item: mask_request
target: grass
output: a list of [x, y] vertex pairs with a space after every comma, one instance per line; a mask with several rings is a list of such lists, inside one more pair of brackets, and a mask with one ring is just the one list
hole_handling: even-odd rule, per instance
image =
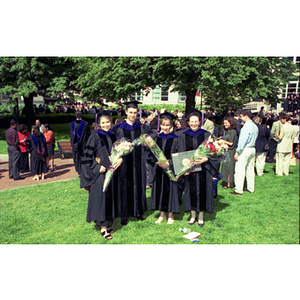
[[[180, 214], [175, 214], [175, 223], [168, 226], [166, 222], [154, 224], [160, 212], [148, 210], [144, 215], [145, 221], [138, 221], [134, 218], [130, 218], [127, 226], [121, 227], [119, 218], [115, 219], [113, 225], [114, 232], [112, 240], [108, 241], [102, 238], [98, 226], [86, 222], [86, 213], [88, 198], [88, 192], [79, 188], [79, 178], [74, 180], [52, 183], [46, 183], [35, 186], [8, 190], [0, 192], [0, 244], [7, 244], [192, 244], [189, 240], [184, 239], [178, 228], [183, 227], [188, 227], [189, 213], [185, 212], [182, 204]], [[192, 245], [209, 244], [299, 244], [299, 164], [295, 167], [290, 167], [290, 176], [278, 177], [274, 175], [274, 164], [267, 164], [265, 168], [266, 172], [263, 177], [256, 177], [255, 190], [253, 194], [245, 192], [243, 196], [230, 195], [229, 190], [221, 190], [219, 182], [218, 196], [215, 200], [215, 213], [205, 213], [206, 224], [202, 229], [195, 224], [190, 229], [201, 233], [200, 242]], [[147, 190], [148, 207], [150, 207], [150, 190]], [[220, 230], [217, 224], [221, 226]]]
[[[56, 124], [50, 125], [52, 128], [55, 138], [56, 141], [68, 141], [70, 140], [69, 133], [69, 128], [70, 124], [69, 123], [66, 123], [62, 124]], [[5, 131], [8, 129], [6, 128], [0, 128], [0, 154], [8, 154], [7, 149], [7, 144], [5, 138]], [[58, 151], [57, 144], [58, 143], [55, 143], [55, 151]]]

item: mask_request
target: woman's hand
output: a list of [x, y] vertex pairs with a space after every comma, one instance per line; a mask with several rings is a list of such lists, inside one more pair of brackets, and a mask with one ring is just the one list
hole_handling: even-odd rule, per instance
[[107, 170], [106, 169], [105, 167], [101, 165], [99, 172], [99, 173], [103, 173]]
[[165, 162], [167, 163], [158, 163], [157, 165], [162, 168], [164, 169], [170, 167], [169, 162]]
[[120, 159], [116, 160], [113, 166], [113, 167], [115, 170], [122, 164], [123, 160], [122, 158], [118, 158]]
[[208, 161], [208, 158], [206, 157], [201, 157], [195, 161], [196, 165], [202, 165], [200, 164], [204, 163]]

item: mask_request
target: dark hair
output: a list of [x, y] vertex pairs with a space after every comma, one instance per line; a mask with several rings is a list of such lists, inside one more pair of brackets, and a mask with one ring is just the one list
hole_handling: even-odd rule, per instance
[[252, 115], [252, 114], [250, 109], [244, 109], [240, 111], [240, 115], [247, 116], [251, 119]]
[[21, 132], [24, 130], [27, 130], [27, 126], [24, 124], [20, 124], [18, 128], [18, 131]]
[[43, 126], [49, 130], [53, 130], [52, 129], [48, 123], [44, 124]]
[[157, 129], [158, 123], [158, 119], [157, 118], [153, 118], [153, 119], [150, 123], [150, 128], [153, 129]]
[[298, 120], [297, 119], [293, 119], [291, 122], [292, 125], [298, 125]]
[[230, 124], [230, 128], [228, 129], [236, 129], [237, 125], [237, 124], [236, 120], [232, 117], [226, 117], [223, 119], [223, 123], [226, 119]]
[[242, 110], [238, 110], [234, 112], [234, 116], [237, 116], [238, 117], [241, 111]]
[[13, 119], [10, 121], [10, 126], [15, 126], [13, 125], [17, 124], [17, 121]]
[[126, 121], [122, 118], [117, 118], [115, 122], [115, 125], [117, 125], [124, 122]]
[[181, 129], [185, 129], [189, 126], [188, 125], [185, 120], [180, 119], [179, 121], [181, 125]]
[[37, 136], [41, 135], [41, 133], [39, 127], [40, 126], [33, 126], [32, 129], [32, 135], [36, 135]]
[[279, 119], [286, 119], [288, 122], [289, 118], [289, 115], [288, 114], [284, 112], [280, 112], [279, 117]]
[[80, 111], [76, 111], [75, 114], [76, 119], [79, 118], [83, 117], [82, 116], [82, 112]]

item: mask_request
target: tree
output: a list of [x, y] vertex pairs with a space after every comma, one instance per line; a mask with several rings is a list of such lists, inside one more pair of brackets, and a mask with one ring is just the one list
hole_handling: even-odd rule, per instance
[[245, 103], [249, 101], [250, 97], [265, 99], [271, 104], [279, 102], [278, 96], [283, 85], [289, 81], [296, 69], [296, 65], [286, 58], [278, 57], [222, 57], [218, 58], [211, 58], [216, 61], [215, 68], [210, 68], [209, 76], [214, 80], [203, 92], [205, 96], [205, 104], [211, 109], [226, 113], [229, 109], [234, 110], [242, 108]]
[[78, 76], [80, 71], [76, 67], [76, 62], [73, 58], [57, 57], [0, 57], [0, 93], [9, 94], [13, 94], [15, 98], [23, 96], [25, 105], [22, 114], [26, 115], [26, 124], [29, 126], [34, 124], [35, 118], [33, 107], [33, 97], [38, 95], [45, 96], [56, 96], [60, 97], [66, 91], [70, 97], [76, 89], [74, 81]]
[[162, 57], [155, 60], [153, 75], [156, 82], [163, 83], [165, 88], [171, 87], [172, 91], [185, 92], [186, 96], [186, 113], [189, 113], [191, 107], [195, 107], [195, 96], [198, 89], [201, 90], [205, 98], [205, 103], [213, 110], [217, 109], [221, 111], [226, 112], [229, 108], [233, 109], [242, 108], [245, 102], [249, 101], [249, 97], [257, 97], [264, 98], [272, 104], [277, 102], [282, 84], [286, 83], [295, 70], [295, 64], [286, 58], [276, 57], [174, 57], [170, 58]]
[[81, 91], [83, 96], [90, 100], [101, 103], [103, 98], [107, 99], [108, 101], [117, 102], [122, 99], [126, 99], [130, 97], [130, 95], [141, 90], [148, 91], [150, 87], [155, 87], [155, 84], [152, 79], [152, 64], [153, 58], [143, 57], [94, 57], [90, 58], [79, 58], [78, 63], [81, 68], [82, 72], [77, 81], [77, 86]]

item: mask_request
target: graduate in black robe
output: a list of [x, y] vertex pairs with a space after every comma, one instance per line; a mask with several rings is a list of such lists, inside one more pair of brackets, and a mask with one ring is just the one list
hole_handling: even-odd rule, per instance
[[47, 152], [46, 140], [44, 136], [40, 131], [39, 126], [34, 126], [32, 129], [32, 135], [26, 139], [26, 144], [28, 148], [28, 152], [31, 152], [30, 159], [31, 172], [35, 175], [33, 179], [34, 180], [39, 180], [39, 176], [41, 175], [41, 179], [43, 180], [45, 175], [48, 171], [47, 170], [47, 166], [46, 162]]
[[[202, 170], [200, 171], [190, 173], [183, 176], [184, 205], [185, 211], [191, 211], [191, 218], [189, 224], [190, 225], [194, 224], [196, 220], [196, 212], [199, 212], [198, 225], [202, 228], [204, 225], [204, 211], [211, 213], [214, 211], [213, 182], [213, 177], [218, 177], [219, 173], [216, 167], [216, 162], [209, 158], [202, 158], [197, 160], [197, 164], [202, 166]], [[195, 109], [194, 108], [188, 117], [188, 123], [190, 128], [185, 130], [178, 134], [180, 138], [175, 140], [177, 144], [178, 152], [188, 151], [197, 149], [199, 145], [209, 138], [211, 134], [207, 131], [201, 128], [201, 112]]]
[[[130, 216], [143, 220], [143, 213], [147, 210], [146, 193], [146, 158], [145, 154], [146, 148], [141, 145], [134, 147], [133, 152], [123, 157], [123, 162], [117, 173], [119, 174], [118, 183], [118, 199], [120, 199], [119, 206], [119, 212], [121, 216], [121, 224], [126, 225]], [[130, 102], [126, 102], [126, 108], [125, 112], [127, 116], [126, 122], [116, 125], [113, 129], [117, 139], [126, 138], [131, 142], [142, 134], [151, 134], [151, 131], [149, 127], [140, 123], [136, 119], [138, 111], [138, 101], [132, 101]]]
[[[103, 146], [105, 146], [107, 153], [107, 160], [111, 152], [112, 145], [116, 140], [115, 134], [111, 131], [112, 123], [110, 116], [104, 111], [100, 113], [98, 118], [100, 129], [92, 133], [87, 142], [83, 154], [81, 162], [80, 187], [89, 190], [89, 196], [86, 221], [90, 223], [93, 221], [100, 226], [101, 235], [107, 239], [112, 239], [113, 230], [111, 228], [113, 221], [117, 216], [117, 195], [116, 175], [114, 175], [109, 185], [107, 190], [103, 193], [103, 186], [107, 169], [108, 166], [104, 163], [105, 157]], [[123, 162], [121, 157], [116, 163], [116, 168]]]
[[82, 115], [82, 111], [76, 111], [75, 114], [76, 120], [70, 123], [70, 127], [69, 132], [72, 149], [73, 159], [75, 167], [76, 172], [80, 175], [81, 163], [81, 159], [85, 145], [90, 135], [90, 129], [89, 124], [85, 121], [81, 119]]
[[[173, 119], [177, 119], [175, 116], [167, 112], [160, 115], [161, 120], [160, 124], [161, 132], [155, 139], [155, 141], [166, 157], [170, 162], [157, 164], [156, 163], [154, 171], [155, 173], [151, 194], [151, 210], [160, 210], [160, 215], [155, 223], [158, 224], [167, 219], [166, 212], [168, 212], [168, 224], [174, 224], [174, 217], [173, 213], [180, 213], [179, 200], [178, 186], [176, 181], [171, 181], [168, 176], [163, 169], [170, 166], [174, 174], [171, 156], [171, 153], [175, 153], [179, 151], [174, 146], [174, 140], [180, 138], [172, 132], [174, 127], [173, 123]], [[155, 158], [156, 162], [158, 160]]]

